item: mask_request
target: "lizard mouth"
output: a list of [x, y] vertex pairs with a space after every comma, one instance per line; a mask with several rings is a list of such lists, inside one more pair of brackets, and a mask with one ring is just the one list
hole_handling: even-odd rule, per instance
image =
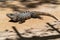
[[7, 14], [7, 15], [10, 19], [14, 19], [12, 18], [13, 14]]
[[10, 14], [8, 14], [7, 15], [10, 19]]
[[15, 19], [15, 15], [11, 13], [12, 14], [7, 14], [7, 15], [11, 20], [16, 21], [18, 20]]

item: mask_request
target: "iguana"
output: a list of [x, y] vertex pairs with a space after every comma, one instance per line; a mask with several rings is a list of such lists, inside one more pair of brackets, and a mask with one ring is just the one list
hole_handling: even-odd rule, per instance
[[31, 18], [37, 18], [41, 19], [43, 18], [39, 15], [49, 16], [55, 19], [56, 20], [58, 20], [56, 17], [48, 13], [41, 12], [35, 11], [27, 11], [23, 12], [19, 12], [11, 13], [6, 14], [10, 19], [14, 21], [18, 21], [20, 23], [26, 22], [24, 21]]

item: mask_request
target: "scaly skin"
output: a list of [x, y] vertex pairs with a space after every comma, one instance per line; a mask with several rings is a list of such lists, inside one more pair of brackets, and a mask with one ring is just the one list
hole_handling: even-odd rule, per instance
[[18, 12], [14, 13], [15, 14], [11, 13], [7, 14], [7, 15], [10, 19], [14, 21], [18, 21], [20, 23], [26, 22], [24, 21], [31, 18], [37, 18], [42, 19], [42, 17], [40, 17], [40, 15], [49, 16], [53, 18], [58, 21], [58, 19], [54, 16], [50, 14], [42, 12], [33, 11], [29, 12], [31, 11], [27, 11], [23, 12], [20, 12], [22, 13]]

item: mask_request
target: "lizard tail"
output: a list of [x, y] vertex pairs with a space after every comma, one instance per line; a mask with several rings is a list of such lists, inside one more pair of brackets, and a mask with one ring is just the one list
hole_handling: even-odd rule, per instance
[[40, 12], [34, 12], [39, 15], [49, 16], [55, 19], [56, 20], [58, 20], [56, 17], [48, 13]]

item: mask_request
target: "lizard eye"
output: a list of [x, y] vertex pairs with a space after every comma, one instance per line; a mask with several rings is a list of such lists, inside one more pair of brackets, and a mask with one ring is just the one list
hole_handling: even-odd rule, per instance
[[15, 14], [10, 14], [12, 16]]

